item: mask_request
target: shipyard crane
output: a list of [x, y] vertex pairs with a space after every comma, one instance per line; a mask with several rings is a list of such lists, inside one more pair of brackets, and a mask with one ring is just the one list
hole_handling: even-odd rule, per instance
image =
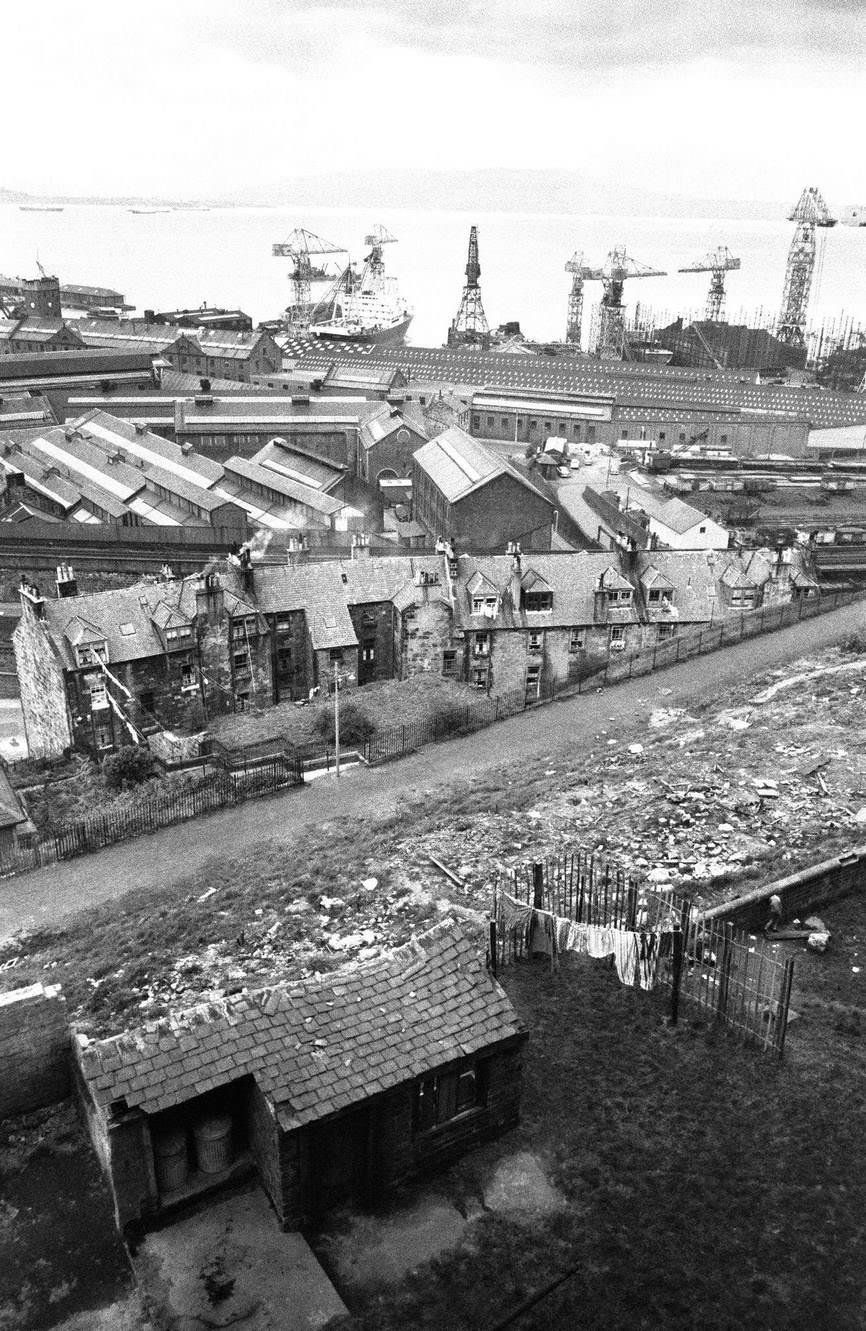
[[572, 274], [572, 285], [569, 293], [567, 313], [566, 342], [580, 348], [582, 331], [584, 267], [583, 260], [583, 253], [575, 251], [572, 257], [565, 265], [565, 271]]
[[789, 249], [777, 335], [780, 341], [792, 346], [801, 347], [805, 345], [805, 329], [809, 297], [816, 264], [816, 228], [829, 228], [836, 224], [837, 219], [832, 216], [819, 190], [813, 186], [804, 188], [797, 204], [788, 215], [788, 219], [796, 222], [794, 235]]
[[733, 256], [726, 246], [719, 246], [714, 250], [692, 264], [677, 269], [681, 273], [711, 272], [712, 273], [704, 318], [709, 322], [721, 322], [724, 313], [725, 295], [725, 272], [741, 269], [741, 259]]
[[596, 280], [602, 282], [604, 293], [597, 311], [597, 325], [593, 339], [594, 344], [592, 350], [601, 359], [624, 359], [628, 354], [625, 330], [623, 292], [626, 279], [662, 276], [666, 273], [635, 261], [627, 255], [625, 245], [616, 246], [609, 254], [603, 266], [597, 269], [582, 264], [577, 267], [574, 280]]
[[462, 294], [459, 309], [448, 331], [447, 346], [477, 346], [485, 349], [489, 344], [490, 335], [488, 322], [483, 307], [479, 285], [480, 267], [477, 228], [474, 224], [470, 230], [467, 264], [465, 269], [466, 281]]
[[370, 274], [378, 276], [384, 274], [384, 262], [382, 252], [383, 244], [396, 242], [397, 238], [381, 224], [376, 224], [371, 233], [365, 236], [365, 245], [370, 248], [370, 253], [366, 256], [365, 263], [369, 268]]
[[293, 301], [287, 313], [290, 322], [302, 323], [309, 319], [311, 304], [311, 281], [328, 275], [322, 269], [314, 269], [311, 256], [318, 255], [345, 253], [345, 248], [324, 239], [302, 228], [296, 228], [285, 242], [272, 244], [273, 256], [291, 258], [293, 262], [290, 278], [293, 290]]

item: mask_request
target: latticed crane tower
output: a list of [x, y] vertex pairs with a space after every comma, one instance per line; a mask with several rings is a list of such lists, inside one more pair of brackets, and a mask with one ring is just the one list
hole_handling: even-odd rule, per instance
[[565, 271], [572, 274], [572, 283], [568, 300], [566, 336], [567, 343], [580, 347], [582, 330], [584, 265], [582, 252], [575, 251], [572, 257], [565, 265]]
[[318, 255], [345, 253], [345, 248], [324, 239], [302, 228], [296, 228], [285, 242], [272, 244], [273, 256], [292, 258], [293, 264], [290, 279], [292, 286], [292, 303], [286, 313], [290, 322], [301, 323], [308, 321], [312, 304], [311, 283], [314, 278], [326, 276], [323, 272], [314, 269], [311, 256]]
[[477, 228], [473, 225], [470, 230], [467, 265], [465, 269], [466, 283], [463, 289], [459, 309], [448, 331], [447, 346], [475, 346], [486, 347], [489, 343], [489, 327], [482, 303], [479, 283], [480, 267]]
[[788, 216], [796, 225], [788, 255], [777, 336], [782, 342], [798, 347], [804, 345], [808, 303], [816, 263], [816, 245], [815, 232], [818, 227], [827, 228], [836, 224], [819, 190], [813, 186], [804, 189], [797, 204]]
[[605, 359], [623, 359], [629, 354], [625, 333], [625, 311], [623, 295], [625, 281], [630, 278], [642, 278], [667, 275], [661, 270], [655, 270], [628, 257], [624, 244], [612, 249], [601, 269], [580, 264], [576, 266], [574, 281], [597, 280], [602, 281], [604, 294], [598, 308], [593, 350], [598, 357]]
[[740, 269], [742, 260], [733, 256], [726, 246], [719, 246], [705, 257], [677, 270], [682, 273], [695, 272], [708, 272], [712, 273], [706, 307], [705, 317], [708, 322], [721, 322], [724, 313], [725, 295], [725, 272]]

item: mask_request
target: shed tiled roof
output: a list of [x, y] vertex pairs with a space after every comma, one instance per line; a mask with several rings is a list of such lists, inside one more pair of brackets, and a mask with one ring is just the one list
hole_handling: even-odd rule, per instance
[[453, 920], [445, 920], [390, 954], [371, 962], [351, 964], [327, 975], [234, 996], [188, 1009], [122, 1035], [92, 1043], [77, 1036], [76, 1048], [84, 1079], [95, 1103], [103, 1109], [119, 1098], [151, 1115], [250, 1074], [275, 1107], [282, 1130], [291, 1130], [335, 1113], [429, 1071], [524, 1033], [507, 995], [485, 969], [474, 943]]

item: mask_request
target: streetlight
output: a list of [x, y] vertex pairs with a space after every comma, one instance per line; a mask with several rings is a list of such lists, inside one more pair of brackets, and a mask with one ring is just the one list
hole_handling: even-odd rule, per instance
[[331, 672], [331, 678], [334, 688], [334, 717], [335, 739], [335, 777], [340, 778], [340, 727], [339, 704], [340, 689], [341, 685], [354, 681], [355, 676], [351, 672], [341, 670], [338, 664], [334, 663]]

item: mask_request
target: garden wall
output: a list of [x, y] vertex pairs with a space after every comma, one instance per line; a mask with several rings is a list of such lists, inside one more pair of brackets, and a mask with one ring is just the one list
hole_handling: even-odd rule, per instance
[[850, 852], [808, 867], [784, 878], [764, 885], [750, 893], [703, 912], [703, 919], [729, 921], [739, 928], [753, 931], [764, 927], [769, 917], [769, 897], [775, 894], [781, 898], [783, 919], [786, 923], [795, 918], [803, 918], [812, 911], [836, 899], [866, 887], [866, 847], [854, 847]]
[[54, 1103], [66, 1097], [70, 1091], [70, 1034], [67, 1021], [66, 1003], [58, 985], [44, 987], [40, 982], [27, 987], [0, 994], [0, 1120]]

